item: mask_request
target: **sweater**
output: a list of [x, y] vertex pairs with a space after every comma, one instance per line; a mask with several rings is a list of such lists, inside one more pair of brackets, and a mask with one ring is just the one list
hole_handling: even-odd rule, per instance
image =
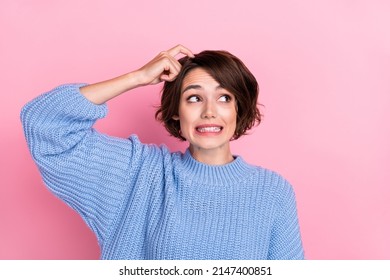
[[194, 159], [188, 149], [184, 152], [170, 152], [167, 147], [141, 143], [136, 134], [124, 139], [100, 133], [93, 128], [94, 123], [107, 115], [107, 104], [96, 105], [86, 99], [78, 90], [84, 84], [67, 84], [58, 87], [33, 99], [22, 108], [21, 116], [24, 132], [30, 152], [39, 169], [45, 185], [57, 196], [80, 214], [83, 219], [96, 236], [101, 250], [101, 259], [304, 259], [304, 254], [301, 239], [294, 192], [290, 184], [276, 172], [249, 164], [239, 155], [232, 162], [224, 165], [207, 165]]

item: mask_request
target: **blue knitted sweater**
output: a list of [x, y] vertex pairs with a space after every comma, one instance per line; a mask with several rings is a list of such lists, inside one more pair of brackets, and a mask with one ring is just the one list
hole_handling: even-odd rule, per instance
[[88, 101], [79, 91], [80, 83], [60, 86], [34, 99], [23, 107], [21, 117], [28, 146], [48, 188], [79, 213], [97, 237], [101, 250], [101, 259], [300, 259], [304, 258], [293, 190], [289, 183], [275, 172], [248, 164], [238, 155], [232, 163], [218, 166], [207, 165], [194, 160], [189, 151], [172, 153], [164, 146], [142, 144], [136, 136], [124, 139], [104, 135], [92, 128], [95, 121], [108, 113], [106, 104], [96, 105]]

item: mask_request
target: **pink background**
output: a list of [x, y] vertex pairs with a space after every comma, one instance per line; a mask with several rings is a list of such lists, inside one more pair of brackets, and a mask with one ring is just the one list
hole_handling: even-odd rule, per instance
[[[308, 259], [390, 259], [390, 124], [390, 3], [384, 0], [357, 1], [268, 1], [213, 1], [199, 0], [190, 2], [179, 0], [154, 1], [102, 0], [35, 1], [1, 0], [0, 7], [1, 120], [0, 259], [94, 259], [99, 257], [99, 249], [95, 238], [76, 213], [55, 197], [44, 187], [38, 171], [27, 150], [19, 118], [20, 108], [30, 99], [62, 83], [100, 81], [140, 67], [160, 51], [181, 43], [198, 52], [205, 49], [226, 49], [241, 58], [257, 77], [261, 88], [260, 101], [265, 107], [261, 110], [265, 116], [263, 123], [249, 135], [233, 143], [233, 153], [242, 155], [249, 162], [276, 170], [285, 176], [295, 187], [304, 246]], [[166, 143], [173, 151], [187, 147], [170, 137], [154, 119], [154, 105], [158, 103], [161, 85], [136, 90], [109, 103], [110, 115], [96, 126], [103, 132], [124, 137], [136, 132], [144, 142]]]

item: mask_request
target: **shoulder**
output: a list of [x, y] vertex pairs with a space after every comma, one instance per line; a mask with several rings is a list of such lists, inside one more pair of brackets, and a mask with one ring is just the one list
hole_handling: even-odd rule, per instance
[[270, 193], [273, 198], [280, 203], [287, 199], [294, 199], [295, 196], [293, 187], [291, 184], [283, 175], [276, 171], [261, 166], [255, 165], [250, 165], [253, 167], [255, 180], [258, 182], [259, 186], [265, 190]]
[[291, 185], [287, 179], [277, 171], [269, 169], [259, 165], [248, 164], [248, 166], [251, 166], [254, 173], [266, 186], [270, 186], [282, 188], [291, 188]]
[[133, 134], [125, 140], [130, 142], [132, 147], [132, 153], [134, 157], [141, 158], [147, 161], [156, 161], [154, 160], [166, 162], [167, 161], [171, 161], [175, 154], [171, 152], [165, 144], [158, 145], [156, 144], [142, 143], [137, 134]]
[[267, 184], [269, 185], [272, 191], [275, 205], [277, 209], [285, 209], [282, 211], [292, 211], [295, 209], [296, 201], [295, 192], [293, 187], [291, 183], [283, 176], [279, 173], [273, 170], [265, 169], [266, 179]]

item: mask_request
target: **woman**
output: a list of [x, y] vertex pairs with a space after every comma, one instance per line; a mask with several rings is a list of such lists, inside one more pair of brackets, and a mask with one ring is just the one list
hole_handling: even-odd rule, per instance
[[[254, 77], [239, 59], [227, 52], [219, 51], [205, 51], [195, 55], [186, 47], [179, 45], [160, 54], [140, 69], [110, 80], [90, 85], [80, 84], [62, 85], [28, 103], [23, 109], [21, 115], [25, 134], [31, 153], [39, 168], [46, 185], [58, 196], [78, 212], [96, 235], [100, 246], [102, 259], [300, 259], [304, 257], [297, 216], [294, 193], [288, 182], [275, 172], [246, 163], [242, 157], [233, 155], [230, 149], [230, 140], [238, 138], [260, 120], [260, 114], [257, 108], [258, 85]], [[185, 153], [178, 152], [172, 153], [164, 146], [142, 144], [134, 134], [128, 140], [112, 137], [96, 132], [92, 127], [96, 120], [105, 117], [107, 110], [105, 102], [136, 87], [159, 83], [165, 81], [160, 108], [155, 115], [173, 136], [190, 143]], [[175, 57], [180, 54], [186, 55], [178, 61]]]

